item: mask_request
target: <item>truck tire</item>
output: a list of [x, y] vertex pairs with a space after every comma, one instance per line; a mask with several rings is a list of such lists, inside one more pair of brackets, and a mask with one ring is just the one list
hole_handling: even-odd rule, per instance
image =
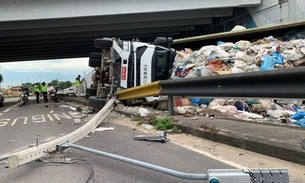
[[167, 45], [167, 41], [168, 42], [166, 38], [167, 37], [158, 37], [154, 40], [153, 44], [156, 45], [163, 46]]
[[88, 101], [89, 97], [94, 96], [96, 96], [89, 93], [86, 93], [85, 95], [85, 99], [87, 99]]
[[89, 58], [89, 65], [88, 63], [89, 67], [101, 67], [101, 59], [93, 58]]
[[98, 98], [95, 96], [90, 96], [88, 100], [89, 105], [96, 108], [100, 109], [104, 107], [106, 103], [106, 99], [102, 98]]
[[110, 48], [112, 45], [112, 40], [108, 39], [100, 38], [98, 38], [94, 40], [94, 47], [99, 48]]
[[94, 95], [96, 95], [97, 89], [95, 88], [86, 88], [86, 93]]
[[95, 52], [91, 52], [89, 55], [90, 59], [91, 58], [101, 59], [102, 55], [101, 57], [101, 53]]

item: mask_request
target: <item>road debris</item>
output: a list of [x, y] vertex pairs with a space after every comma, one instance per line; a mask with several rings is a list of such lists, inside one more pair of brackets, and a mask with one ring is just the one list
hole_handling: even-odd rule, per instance
[[106, 131], [110, 131], [114, 130], [114, 127], [100, 127], [96, 128], [93, 132]]
[[167, 136], [166, 131], [157, 131], [155, 135], [137, 135], [133, 137], [135, 141], [136, 140], [142, 140], [151, 141], [155, 141], [159, 142], [164, 143], [166, 142]]

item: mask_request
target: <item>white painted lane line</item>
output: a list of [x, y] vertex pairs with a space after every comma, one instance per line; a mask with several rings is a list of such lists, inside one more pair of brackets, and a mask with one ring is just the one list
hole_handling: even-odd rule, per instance
[[19, 104], [15, 104], [15, 105], [9, 108], [8, 108], [5, 110], [1, 112], [0, 111], [0, 116], [1, 116], [6, 113], [8, 112], [17, 106]]

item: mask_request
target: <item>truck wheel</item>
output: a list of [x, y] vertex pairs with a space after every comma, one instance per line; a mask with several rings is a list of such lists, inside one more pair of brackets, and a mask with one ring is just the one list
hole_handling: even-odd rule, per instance
[[3, 102], [4, 101], [0, 102], [0, 107], [3, 107]]
[[94, 96], [96, 96], [89, 93], [86, 93], [85, 95], [85, 99], [87, 99], [88, 101], [89, 97]]
[[93, 58], [89, 58], [89, 65], [88, 63], [89, 67], [101, 67], [101, 59]]
[[101, 59], [102, 55], [101, 57], [101, 53], [95, 52], [93, 52], [89, 54], [89, 57], [92, 58]]
[[110, 48], [112, 45], [112, 40], [108, 39], [100, 38], [98, 38], [94, 40], [94, 47], [99, 48]]
[[86, 88], [86, 93], [94, 95], [96, 95], [97, 89], [95, 88]]
[[100, 98], [95, 97], [97, 96], [90, 96], [88, 100], [89, 105], [94, 107], [100, 109], [104, 107], [106, 103], [106, 99]]

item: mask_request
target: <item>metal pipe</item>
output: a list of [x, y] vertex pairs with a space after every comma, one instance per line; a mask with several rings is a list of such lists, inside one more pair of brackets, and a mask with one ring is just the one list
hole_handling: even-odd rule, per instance
[[88, 152], [106, 157], [114, 159], [145, 168], [153, 170], [159, 172], [163, 173], [176, 177], [189, 180], [207, 180], [207, 174], [192, 174], [188, 173], [180, 172], [162, 167], [155, 165], [147, 163], [117, 155], [89, 148], [73, 144], [69, 143], [64, 143], [59, 146], [67, 147], [71, 147], [80, 150]]
[[174, 96], [170, 95], [168, 97], [168, 107], [169, 115], [173, 115], [174, 114], [173, 101], [173, 97]]
[[8, 159], [10, 155], [3, 155], [5, 156], [0, 156], [0, 161]]

